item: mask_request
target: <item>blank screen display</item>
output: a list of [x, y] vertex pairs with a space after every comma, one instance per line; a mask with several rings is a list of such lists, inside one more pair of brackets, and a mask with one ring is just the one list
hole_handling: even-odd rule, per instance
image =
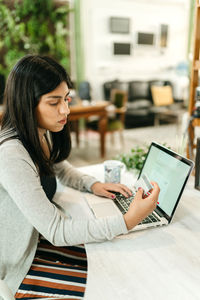
[[110, 20], [110, 32], [115, 33], [129, 33], [129, 18], [123, 18], [115, 17], [111, 17]]
[[114, 43], [114, 55], [130, 55], [131, 50], [131, 46], [130, 43]]
[[153, 45], [154, 43], [154, 34], [152, 33], [145, 33], [139, 32], [138, 35], [138, 39], [137, 43], [141, 45]]

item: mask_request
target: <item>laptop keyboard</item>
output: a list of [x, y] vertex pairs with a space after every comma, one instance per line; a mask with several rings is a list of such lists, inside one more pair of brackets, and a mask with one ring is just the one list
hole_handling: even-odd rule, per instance
[[[122, 213], [123, 214], [125, 214], [127, 212], [131, 202], [132, 202], [135, 196], [135, 192], [131, 192], [134, 194], [132, 196], [127, 198], [123, 195], [117, 192], [113, 192], [116, 196], [116, 198], [114, 200], [115, 203]], [[143, 220], [139, 225], [144, 224], [152, 223], [160, 221], [160, 219], [156, 216], [154, 212], [153, 212]]]
[[113, 192], [116, 196], [115, 200], [114, 198], [115, 203], [118, 207], [122, 213], [123, 214], [125, 214], [127, 212], [130, 205], [135, 196], [135, 192], [131, 192], [133, 193], [133, 195], [127, 198], [125, 196], [118, 192]]

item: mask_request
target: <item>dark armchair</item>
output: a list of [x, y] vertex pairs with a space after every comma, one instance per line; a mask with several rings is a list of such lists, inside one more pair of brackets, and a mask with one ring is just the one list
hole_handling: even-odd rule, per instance
[[79, 83], [78, 90], [78, 94], [80, 98], [80, 99], [85, 100], [91, 100], [91, 90], [90, 83], [87, 81], [83, 81]]
[[156, 117], [157, 117], [157, 113], [154, 109], [154, 102], [152, 96], [152, 89], [151, 91], [152, 86], [171, 86], [173, 92], [173, 87], [170, 81], [157, 79], [148, 81], [142, 80], [137, 80], [128, 82], [116, 80], [111, 81], [103, 83], [104, 99], [111, 100], [111, 91], [114, 89], [118, 89], [124, 91], [128, 93], [128, 101], [126, 105], [127, 107], [125, 115], [125, 124], [126, 128], [139, 127], [137, 126], [153, 125]]
[[151, 95], [148, 81], [131, 81], [130, 83], [129, 81], [128, 98], [126, 117], [126, 126], [131, 127], [133, 123], [136, 126], [144, 125], [146, 124], [153, 123], [153, 115], [152, 115], [150, 110], [153, 104], [152, 100], [151, 99]]
[[111, 91], [114, 89], [120, 90], [128, 93], [128, 88], [129, 84], [128, 82], [124, 82], [117, 80], [112, 80], [114, 81], [105, 82], [103, 85], [104, 100], [106, 100], [110, 101], [111, 99]]

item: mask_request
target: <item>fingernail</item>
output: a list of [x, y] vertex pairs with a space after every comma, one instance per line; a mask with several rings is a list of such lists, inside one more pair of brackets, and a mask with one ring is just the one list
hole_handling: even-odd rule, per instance
[[111, 198], [114, 199], [115, 197], [115, 195], [112, 195]]
[[159, 204], [159, 202], [156, 203]]
[[143, 188], [139, 187], [138, 190], [141, 190]]

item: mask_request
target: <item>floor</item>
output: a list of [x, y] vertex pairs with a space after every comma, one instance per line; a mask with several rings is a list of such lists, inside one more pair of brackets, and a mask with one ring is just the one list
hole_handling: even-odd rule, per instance
[[80, 145], [78, 148], [75, 142], [75, 137], [72, 132], [72, 150], [70, 155], [68, 161], [72, 163], [74, 166], [79, 167], [91, 164], [101, 163], [105, 160], [115, 158], [118, 154], [125, 153], [129, 153], [131, 149], [138, 145], [149, 145], [153, 141], [163, 144], [165, 144], [181, 154], [185, 155], [185, 149], [186, 139], [183, 139], [182, 129], [176, 125], [178, 124], [168, 124], [166, 125], [154, 126], [138, 128], [124, 130], [124, 145], [121, 145], [119, 137], [119, 133], [115, 132], [114, 141], [113, 141], [109, 132], [106, 136], [106, 154], [104, 158], [100, 158], [99, 139], [99, 134], [91, 131], [86, 133], [81, 131], [80, 138]]

